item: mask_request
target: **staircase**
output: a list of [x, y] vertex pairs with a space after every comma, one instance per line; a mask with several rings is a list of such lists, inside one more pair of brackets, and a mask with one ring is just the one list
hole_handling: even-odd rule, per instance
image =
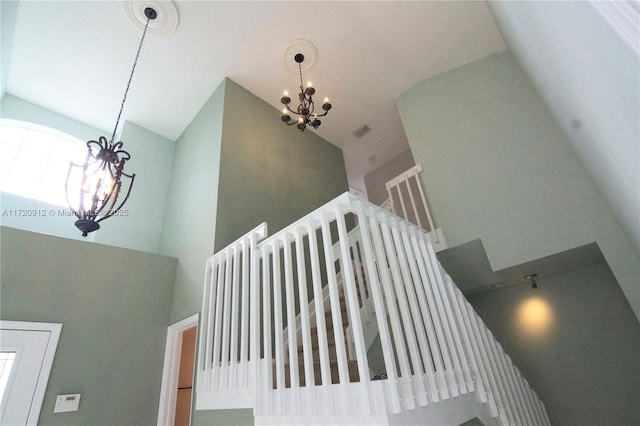
[[[311, 338], [311, 345], [314, 375], [314, 383], [317, 385], [323, 385], [322, 381], [320, 361], [320, 337], [323, 333], [326, 337], [329, 360], [330, 379], [327, 381], [330, 385], [339, 383], [338, 364], [336, 345], [336, 336], [333, 326], [332, 311], [324, 311], [326, 330], [320, 332], [316, 326], [310, 328]], [[340, 314], [344, 331], [337, 336], [343, 340], [348, 338], [348, 318], [344, 295], [340, 296]], [[301, 361], [304, 357], [304, 349], [302, 345], [298, 345], [298, 374], [300, 386], [305, 386], [304, 363]], [[357, 361], [347, 360], [347, 364], [349, 376], [349, 382], [359, 382], [357, 366]], [[286, 363], [284, 373], [285, 387], [291, 387], [290, 376], [290, 363]], [[277, 377], [274, 376], [273, 380], [274, 384], [273, 388], [277, 390]]]
[[[419, 424], [458, 425], [478, 416], [485, 425], [549, 425], [545, 407], [438, 262], [427, 231], [365, 201], [346, 193], [268, 238], [264, 223], [209, 259], [206, 268], [197, 370], [196, 409], [253, 408], [256, 424]], [[387, 379], [375, 381], [369, 367], [368, 349], [376, 336], [380, 338], [384, 370]]]

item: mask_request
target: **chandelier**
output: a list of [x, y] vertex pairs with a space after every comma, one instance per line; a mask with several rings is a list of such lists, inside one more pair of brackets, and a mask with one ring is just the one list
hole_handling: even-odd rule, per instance
[[115, 215], [126, 215], [122, 208], [129, 197], [136, 174], [129, 174], [124, 171], [126, 162], [131, 158], [130, 154], [122, 149], [123, 141], [114, 142], [127, 96], [150, 20], [156, 19], [157, 13], [153, 8], [148, 7], [143, 11], [147, 19], [123, 98], [120, 109], [112, 135], [109, 141], [103, 136], [99, 137], [98, 141], [92, 140], [87, 142], [88, 149], [85, 164], [79, 164], [71, 163], [69, 169], [65, 186], [67, 201], [71, 210], [78, 219], [74, 224], [82, 233], [83, 237], [100, 228], [99, 222]]
[[[318, 118], [327, 115], [332, 106], [329, 102], [328, 98], [324, 98], [324, 102], [322, 106], [323, 113], [319, 114], [315, 112], [315, 105], [313, 99], [313, 95], [315, 94], [315, 90], [309, 81], [305, 89], [302, 76], [302, 69], [301, 65], [304, 60], [304, 54], [298, 53], [293, 57], [298, 66], [300, 81], [300, 93], [298, 94], [299, 104], [296, 110], [292, 110], [290, 106], [291, 100], [286, 90], [280, 102], [285, 106], [281, 120], [288, 125], [296, 125], [299, 130], [304, 131], [307, 125], [316, 129], [322, 124]], [[290, 114], [294, 114], [298, 116], [298, 120], [293, 120]]]

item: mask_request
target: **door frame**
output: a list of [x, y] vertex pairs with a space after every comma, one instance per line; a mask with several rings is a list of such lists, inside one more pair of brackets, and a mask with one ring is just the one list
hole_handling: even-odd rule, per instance
[[37, 425], [45, 394], [46, 389], [53, 363], [63, 323], [50, 323], [34, 322], [16, 321], [0, 320], [0, 330], [12, 330], [28, 332], [32, 331], [49, 332], [50, 336], [46, 348], [41, 368], [34, 392], [32, 401], [27, 420], [27, 425]]
[[194, 326], [198, 328], [199, 312], [191, 316], [169, 326], [167, 332], [162, 381], [159, 402], [157, 424], [159, 426], [173, 425], [175, 422], [175, 413], [177, 397], [177, 388], [180, 364], [182, 341], [182, 333]]

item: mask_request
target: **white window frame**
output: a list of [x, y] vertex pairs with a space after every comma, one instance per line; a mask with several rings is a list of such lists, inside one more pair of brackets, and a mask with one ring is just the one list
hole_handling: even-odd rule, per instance
[[633, 51], [638, 56], [640, 56], [640, 3], [636, 0], [611, 1], [595, 0], [590, 1], [596, 11], [598, 11], [611, 27]]

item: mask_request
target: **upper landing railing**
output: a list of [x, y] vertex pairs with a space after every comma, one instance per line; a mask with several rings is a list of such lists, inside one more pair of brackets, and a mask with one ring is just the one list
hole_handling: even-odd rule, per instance
[[385, 186], [389, 197], [385, 204], [389, 205], [389, 210], [398, 216], [424, 229], [430, 234], [430, 238], [436, 252], [448, 248], [442, 229], [436, 228], [433, 221], [422, 184], [419, 175], [423, 170], [421, 164], [417, 164], [399, 175], [386, 182]]
[[[346, 193], [266, 239], [266, 225], [262, 225], [211, 257], [206, 268], [197, 371], [197, 409], [252, 407], [257, 415], [267, 416], [314, 415], [378, 415], [385, 412], [396, 413], [436, 403], [471, 392], [501, 424], [524, 425], [549, 425], [544, 405], [438, 262], [427, 231], [350, 194]], [[385, 370], [386, 380], [372, 381], [365, 332], [369, 320], [377, 326]], [[375, 390], [384, 387], [384, 402], [380, 404]]]

